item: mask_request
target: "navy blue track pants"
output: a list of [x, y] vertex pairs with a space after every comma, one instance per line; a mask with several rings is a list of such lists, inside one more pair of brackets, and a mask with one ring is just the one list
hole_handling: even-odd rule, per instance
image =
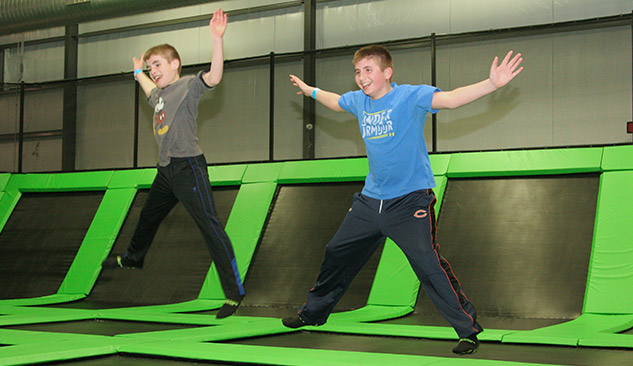
[[157, 176], [152, 184], [147, 200], [141, 212], [139, 220], [127, 251], [128, 258], [137, 263], [142, 264], [161, 222], [176, 204], [180, 201], [199, 227], [217, 270], [222, 287], [226, 297], [235, 300], [240, 300], [244, 294], [244, 290], [237, 266], [232, 244], [216, 215], [211, 186], [209, 180], [206, 160], [203, 154], [195, 157], [179, 158], [171, 158], [170, 164], [165, 167], [158, 166]]
[[385, 237], [391, 238], [400, 248], [406, 256], [429, 297], [438, 310], [453, 327], [461, 338], [484, 331], [477, 322], [475, 309], [463, 292], [460, 285], [449, 264], [439, 253], [435, 238], [436, 231], [435, 196], [432, 190], [426, 189], [413, 192], [397, 198], [385, 200], [377, 200], [358, 193], [355, 194], [352, 206], [334, 237], [327, 245], [324, 260], [315, 287], [310, 290], [306, 303], [298, 313], [306, 324], [323, 324], [356, 275], [375, 251]]

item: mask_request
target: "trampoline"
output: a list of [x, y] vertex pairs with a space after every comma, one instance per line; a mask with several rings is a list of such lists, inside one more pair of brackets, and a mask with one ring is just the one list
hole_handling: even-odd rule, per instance
[[[353, 192], [360, 190], [366, 172], [366, 159], [340, 159], [209, 167], [218, 207], [228, 201], [226, 228], [234, 244], [247, 295], [237, 315], [218, 321], [213, 315], [224, 299], [212, 270], [204, 274], [202, 280], [177, 296], [171, 291], [134, 303], [122, 296], [109, 304], [105, 283], [114, 277], [98, 267], [104, 256], [120, 249], [136, 206], [142, 203], [142, 191], [151, 181], [153, 171], [88, 172], [81, 176], [60, 174], [46, 177], [11, 175], [0, 178], [0, 239], [13, 224], [8, 220], [28, 191], [105, 191], [71, 266], [57, 291], [0, 300], [0, 364], [62, 363], [67, 364], [171, 364], [376, 365], [486, 364], [491, 365], [628, 365], [633, 357], [633, 295], [620, 289], [632, 287], [633, 278], [626, 264], [632, 262], [630, 247], [633, 194], [633, 165], [624, 163], [633, 151], [630, 147], [593, 148], [433, 155], [431, 160], [438, 184], [438, 238], [441, 253], [451, 262], [466, 292], [478, 309], [479, 319], [486, 331], [481, 334], [482, 345], [478, 354], [466, 357], [450, 354], [457, 335], [431, 307], [402, 254], [389, 239], [370, 260], [324, 326], [292, 330], [282, 326], [279, 318], [297, 310], [318, 274], [324, 248], [349, 208]], [[174, 223], [173, 233], [179, 237], [182, 225]]]

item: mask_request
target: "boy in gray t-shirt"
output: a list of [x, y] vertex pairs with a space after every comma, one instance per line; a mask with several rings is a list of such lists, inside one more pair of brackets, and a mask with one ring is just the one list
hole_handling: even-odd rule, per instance
[[[147, 96], [149, 104], [154, 108], [153, 130], [159, 149], [158, 170], [136, 228], [126, 253], [106, 261], [105, 266], [127, 268], [141, 268], [145, 257], [160, 223], [179, 200], [193, 218], [200, 229], [217, 269], [226, 300], [216, 316], [223, 319], [236, 311], [245, 294], [231, 242], [216, 215], [208, 174], [206, 160], [199, 146], [196, 132], [198, 103], [203, 93], [215, 87], [221, 81], [223, 72], [223, 37], [227, 24], [227, 15], [218, 8], [210, 21], [209, 26], [213, 47], [212, 63], [209, 71], [181, 77], [181, 62], [177, 51], [172, 46], [165, 44], [152, 47], [139, 58], [133, 58], [134, 76]], [[148, 68], [149, 76], [142, 71], [145, 62]]]

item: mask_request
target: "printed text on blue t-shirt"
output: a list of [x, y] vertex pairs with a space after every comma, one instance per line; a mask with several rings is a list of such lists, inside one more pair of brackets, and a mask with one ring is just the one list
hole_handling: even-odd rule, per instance
[[362, 124], [361, 129], [363, 139], [377, 139], [392, 136], [394, 135], [393, 123], [390, 117], [392, 109], [389, 109], [373, 113], [363, 112]]

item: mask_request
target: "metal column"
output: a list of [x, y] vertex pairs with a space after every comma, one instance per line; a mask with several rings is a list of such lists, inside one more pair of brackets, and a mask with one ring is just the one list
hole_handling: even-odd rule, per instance
[[[315, 55], [316, 43], [316, 0], [304, 0], [304, 56], [303, 79], [308, 85], [314, 86], [316, 82], [316, 59]], [[315, 101], [310, 98], [303, 98], [303, 119], [304, 123], [303, 138], [303, 159], [315, 159]]]
[[77, 106], [77, 85], [76, 81], [77, 77], [78, 51], [78, 24], [66, 26], [64, 54], [65, 55], [64, 64], [64, 75], [63, 116], [62, 149], [62, 171], [75, 171], [76, 142]]

